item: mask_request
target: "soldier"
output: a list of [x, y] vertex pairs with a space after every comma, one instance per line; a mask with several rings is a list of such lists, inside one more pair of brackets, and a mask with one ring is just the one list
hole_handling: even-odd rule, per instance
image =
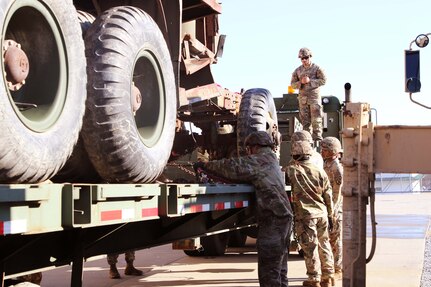
[[308, 131], [312, 134], [313, 140], [318, 141], [322, 140], [322, 121], [323, 111], [321, 101], [321, 97], [319, 93], [320, 87], [326, 83], [326, 76], [324, 71], [317, 65], [311, 62], [312, 53], [310, 49], [306, 48], [301, 48], [298, 57], [301, 59], [302, 65], [295, 69], [292, 75], [291, 82], [291, 86], [296, 89], [299, 89], [299, 95], [298, 99], [299, 103], [299, 109], [300, 121], [304, 129]]
[[342, 279], [342, 242], [341, 238], [342, 216], [342, 199], [341, 190], [343, 178], [343, 167], [339, 160], [339, 156], [342, 150], [340, 141], [334, 137], [325, 137], [321, 143], [321, 153], [324, 160], [324, 169], [329, 178], [333, 193], [334, 216], [333, 217], [333, 227], [329, 234], [330, 243], [333, 251], [334, 259], [335, 279]]
[[311, 144], [307, 141], [297, 141], [292, 143], [291, 152], [294, 161], [288, 166], [288, 174], [291, 181], [293, 202], [295, 213], [295, 230], [299, 240], [300, 245], [304, 252], [304, 256], [308, 279], [303, 282], [303, 286], [314, 287], [328, 287], [335, 283], [333, 277], [334, 276], [333, 257], [328, 235], [328, 226], [332, 228], [332, 192], [328, 177], [322, 168], [317, 167], [310, 159], [312, 152]]
[[[138, 276], [142, 276], [143, 275], [143, 271], [136, 269], [133, 264], [135, 259], [135, 252], [131, 250], [132, 251], [129, 251], [125, 252], [125, 259], [127, 264], [124, 273], [126, 275]], [[107, 261], [110, 266], [110, 268], [109, 275], [111, 279], [120, 279], [121, 277], [116, 266], [116, 264], [118, 261], [119, 254], [108, 254], [107, 257]]]
[[292, 223], [292, 210], [285, 189], [284, 178], [276, 155], [273, 151], [273, 143], [270, 136], [264, 131], [252, 132], [246, 139], [245, 144], [248, 154], [248, 156], [205, 162], [197, 162], [194, 166], [195, 170], [203, 169], [209, 176], [213, 175], [219, 177], [236, 181], [244, 182], [248, 182], [254, 185], [256, 194], [258, 231], [257, 241], [258, 259], [258, 274], [260, 287], [269, 287], [288, 286], [287, 269], [288, 249]]
[[[309, 131], [304, 130], [300, 130], [293, 133], [291, 137], [291, 143], [297, 141], [308, 141], [313, 147], [314, 142], [311, 135]], [[312, 154], [309, 159], [318, 166], [323, 168], [324, 164], [323, 160], [322, 155], [313, 149]]]

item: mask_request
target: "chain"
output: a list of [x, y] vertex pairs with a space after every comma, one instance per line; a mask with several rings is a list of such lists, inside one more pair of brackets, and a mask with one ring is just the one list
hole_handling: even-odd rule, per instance
[[166, 165], [176, 167], [182, 171], [190, 175], [195, 176], [196, 176], [196, 173], [192, 171], [185, 167], [186, 166], [193, 166], [193, 163], [188, 161], [182, 164], [174, 163], [176, 162], [169, 163]]

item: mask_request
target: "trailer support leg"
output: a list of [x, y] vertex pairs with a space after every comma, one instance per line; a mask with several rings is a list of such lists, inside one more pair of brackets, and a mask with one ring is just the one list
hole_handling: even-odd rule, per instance
[[74, 287], [82, 287], [83, 273], [84, 256], [84, 252], [83, 245], [81, 240], [82, 236], [80, 231], [78, 234], [76, 240], [75, 239], [76, 244], [74, 250], [74, 255], [72, 265], [71, 286]]
[[0, 268], [0, 286], [3, 287], [4, 287], [4, 277], [5, 277], [3, 265], [2, 264], [2, 268]]

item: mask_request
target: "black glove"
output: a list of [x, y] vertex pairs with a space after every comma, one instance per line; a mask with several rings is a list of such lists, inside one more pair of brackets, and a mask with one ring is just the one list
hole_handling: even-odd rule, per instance
[[332, 232], [333, 228], [333, 221], [332, 217], [328, 217], [328, 228], [329, 232]]
[[205, 164], [205, 163], [201, 161], [197, 161], [199, 162], [195, 162], [193, 165], [193, 168], [196, 174], [197, 173], [201, 171], [204, 170]]

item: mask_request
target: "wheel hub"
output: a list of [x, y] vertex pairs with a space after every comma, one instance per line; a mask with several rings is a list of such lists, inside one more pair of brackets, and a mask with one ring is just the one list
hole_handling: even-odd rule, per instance
[[138, 111], [141, 105], [142, 99], [142, 97], [139, 89], [133, 84], [132, 87], [132, 105], [133, 111], [135, 114], [137, 110]]
[[6, 40], [3, 46], [3, 56], [6, 75], [7, 84], [8, 88], [12, 91], [16, 91], [20, 89], [24, 84], [29, 72], [29, 61], [27, 56], [25, 52], [21, 48], [20, 44], [12, 40]]

